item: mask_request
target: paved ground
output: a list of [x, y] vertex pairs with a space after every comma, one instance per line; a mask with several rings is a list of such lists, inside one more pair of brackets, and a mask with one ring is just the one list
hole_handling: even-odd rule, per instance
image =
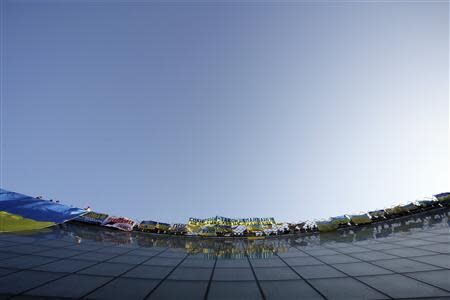
[[258, 240], [222, 239], [205, 239], [178, 237], [169, 238], [137, 233], [125, 233], [89, 226], [70, 224], [38, 232], [16, 235], [0, 233], [0, 299], [211, 299], [418, 299], [450, 299], [450, 230], [449, 226], [450, 210], [441, 209], [422, 216], [360, 229], [343, 231], [339, 233]]

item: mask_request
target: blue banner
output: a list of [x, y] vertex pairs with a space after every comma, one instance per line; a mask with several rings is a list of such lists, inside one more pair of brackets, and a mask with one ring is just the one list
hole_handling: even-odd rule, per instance
[[10, 231], [27, 230], [47, 227], [52, 225], [61, 223], [78, 217], [86, 213], [85, 209], [75, 208], [48, 200], [41, 199], [1, 189], [0, 190], [0, 232]]

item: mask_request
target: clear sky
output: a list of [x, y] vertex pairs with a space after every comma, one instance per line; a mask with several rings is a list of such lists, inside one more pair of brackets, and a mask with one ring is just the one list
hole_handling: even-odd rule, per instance
[[1, 186], [10, 190], [57, 199], [74, 205], [141, 219], [155, 219], [168, 222], [185, 221], [189, 216], [274, 217], [281, 220], [296, 221], [378, 208], [449, 190], [449, 3], [444, 1], [253, 1], [172, 1], [2, 0], [2, 35]]

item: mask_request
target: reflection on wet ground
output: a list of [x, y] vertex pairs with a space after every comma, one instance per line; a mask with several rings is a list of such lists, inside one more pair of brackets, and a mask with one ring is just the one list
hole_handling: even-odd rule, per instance
[[284, 299], [450, 299], [450, 230], [449, 226], [450, 208], [443, 208], [410, 217], [364, 227], [342, 230], [334, 233], [288, 236], [260, 239], [159, 236], [137, 232], [128, 233], [79, 224], [67, 224], [41, 231], [18, 234], [0, 234], [0, 299], [54, 299], [143, 300], [192, 299], [196, 300], [241, 299], [277, 300]]
[[322, 246], [343, 243], [355, 243], [392, 237], [400, 237], [422, 232], [434, 228], [450, 228], [450, 208], [441, 208], [421, 214], [390, 221], [377, 223], [368, 226], [344, 229], [333, 233], [290, 235], [259, 239], [245, 238], [208, 238], [177, 236], [168, 236], [151, 234], [139, 232], [126, 232], [95, 226], [73, 223], [68, 223], [48, 229], [39, 231], [22, 233], [24, 235], [47, 239], [58, 239], [75, 242], [80, 244], [96, 242], [107, 245], [126, 245], [139, 247], [170, 248], [184, 251], [188, 254], [201, 256], [206, 259], [225, 258], [235, 259], [247, 257], [252, 258], [269, 258], [277, 254], [288, 252], [290, 248], [295, 247]]

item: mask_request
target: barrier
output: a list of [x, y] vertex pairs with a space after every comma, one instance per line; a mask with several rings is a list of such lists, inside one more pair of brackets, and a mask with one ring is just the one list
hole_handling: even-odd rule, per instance
[[293, 223], [276, 223], [274, 218], [247, 218], [235, 219], [218, 216], [204, 219], [190, 218], [187, 224], [172, 224], [153, 221], [142, 221], [137, 227], [137, 222], [131, 219], [123, 217], [109, 216], [105, 213], [91, 212], [78, 208], [70, 207], [51, 200], [44, 200], [39, 197], [33, 197], [0, 189], [0, 232], [39, 229], [62, 223], [71, 220], [114, 228], [125, 231], [139, 230], [148, 232], [184, 235], [213, 236], [257, 236], [303, 232], [330, 232], [342, 227], [363, 225], [375, 222], [404, 216], [436, 207], [450, 206], [450, 192], [442, 193], [426, 198], [404, 204], [395, 205], [389, 208], [351, 215], [341, 215], [324, 220]]

